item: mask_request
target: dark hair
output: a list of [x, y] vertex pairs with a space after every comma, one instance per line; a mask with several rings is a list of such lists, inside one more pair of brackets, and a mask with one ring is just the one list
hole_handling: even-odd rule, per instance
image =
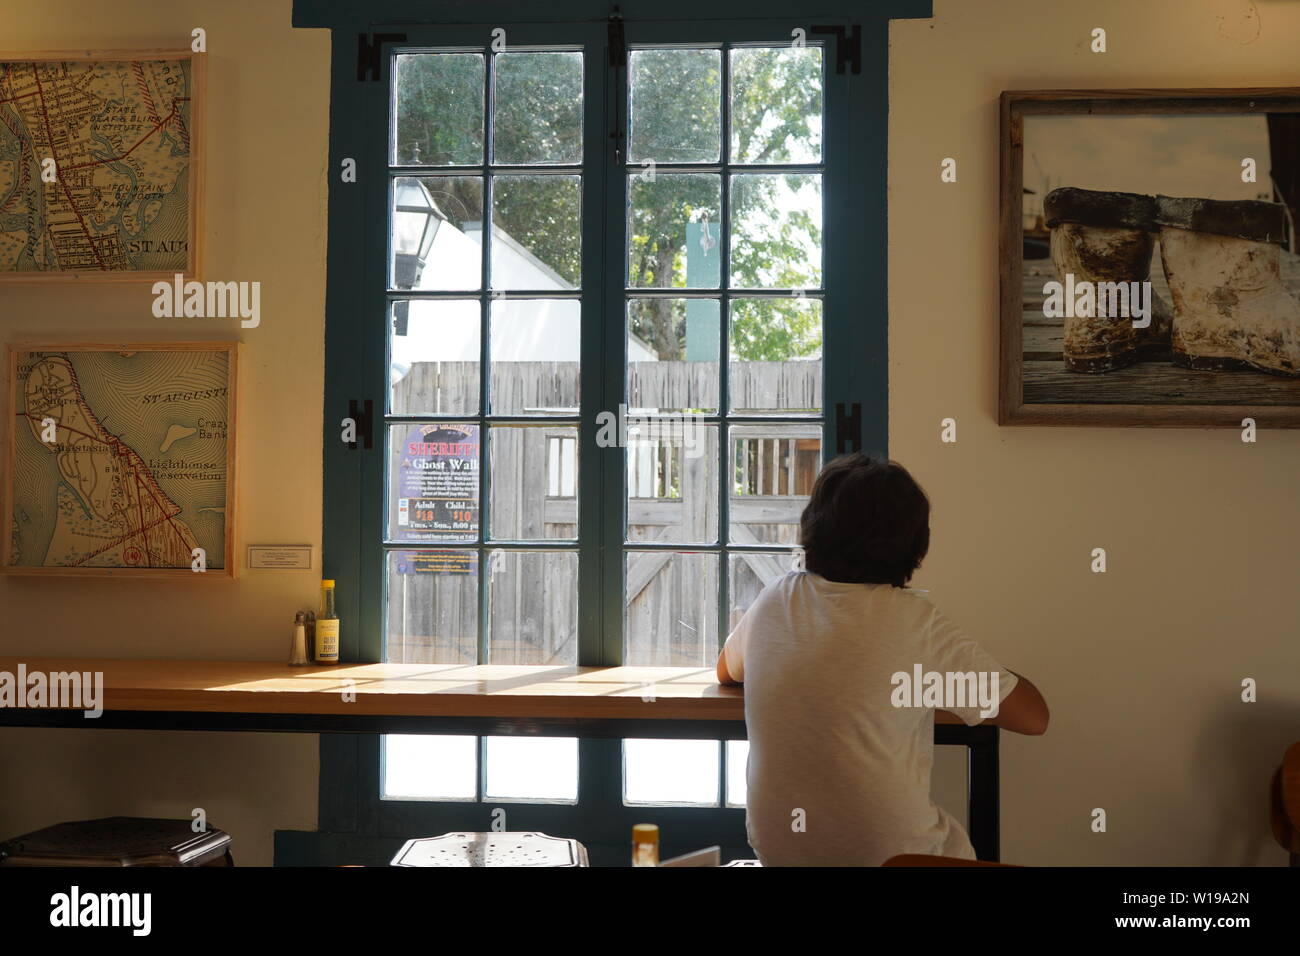
[[801, 519], [801, 544], [805, 551], [805, 568], [831, 581], [861, 583], [886, 583], [903, 588], [924, 559], [929, 547], [929, 500], [903, 465], [859, 452], [831, 460], [819, 475]]

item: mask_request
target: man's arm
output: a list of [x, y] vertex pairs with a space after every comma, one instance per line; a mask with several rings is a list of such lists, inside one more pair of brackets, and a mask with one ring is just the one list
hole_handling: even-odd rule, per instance
[[719, 684], [726, 685], [738, 685], [743, 683], [732, 678], [727, 667], [724, 651], [720, 653], [716, 666], [716, 674]]
[[1042, 735], [1046, 730], [1050, 720], [1050, 712], [1042, 695], [1036, 686], [1028, 679], [1021, 675], [1015, 674], [1019, 679], [1017, 685], [1001, 703], [997, 715], [983, 722], [994, 725], [1006, 730], [1027, 735]]

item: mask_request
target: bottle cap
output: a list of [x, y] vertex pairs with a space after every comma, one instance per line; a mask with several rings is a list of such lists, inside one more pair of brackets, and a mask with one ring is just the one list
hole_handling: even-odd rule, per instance
[[321, 582], [323, 588], [335, 588], [335, 581], [332, 579], [323, 579]]
[[654, 824], [637, 824], [633, 826], [633, 843], [652, 843], [657, 845], [659, 842], [659, 827]]

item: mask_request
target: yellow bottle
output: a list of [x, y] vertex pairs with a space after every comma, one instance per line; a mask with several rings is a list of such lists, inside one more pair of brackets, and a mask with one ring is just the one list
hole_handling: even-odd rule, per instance
[[657, 825], [651, 824], [637, 824], [633, 826], [632, 843], [632, 867], [654, 867], [658, 865], [659, 859], [659, 829]]
[[335, 597], [335, 580], [322, 580], [322, 594], [320, 612], [316, 615], [314, 661], [323, 664], [339, 662], [339, 634], [340, 623], [336, 612]]

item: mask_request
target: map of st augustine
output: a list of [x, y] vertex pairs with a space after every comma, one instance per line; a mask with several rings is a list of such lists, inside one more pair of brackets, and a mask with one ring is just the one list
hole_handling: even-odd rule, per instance
[[185, 271], [188, 259], [191, 71], [188, 59], [169, 59], [0, 62], [0, 273], [51, 272]]
[[22, 352], [17, 355], [18, 410], [15, 432], [14, 483], [10, 564], [17, 567], [104, 568], [191, 568], [194, 548], [204, 548], [208, 568], [222, 567], [224, 556], [227, 441], [229, 399], [228, 352], [199, 350]]

